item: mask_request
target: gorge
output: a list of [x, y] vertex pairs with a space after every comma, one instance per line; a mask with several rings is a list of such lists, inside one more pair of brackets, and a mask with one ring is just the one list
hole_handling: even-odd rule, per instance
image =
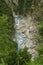
[[[18, 2], [18, 0], [17, 1], [13, 1], [9, 0], [9, 2], [8, 2], [5, 0], [7, 4], [9, 4], [10, 9], [11, 8], [13, 14], [14, 22], [14, 27], [16, 31], [15, 34], [15, 38], [14, 36], [13, 41], [17, 41], [18, 45], [18, 51], [20, 49], [24, 49], [22, 48], [27, 47], [29, 49], [27, 50], [31, 55], [32, 53], [32, 62], [34, 60], [34, 56], [37, 56], [37, 51], [35, 49], [37, 45], [36, 46], [36, 41], [35, 37], [36, 37], [38, 33], [38, 29], [36, 24], [35, 26], [34, 16], [32, 16], [28, 14], [26, 15], [28, 16], [19, 15], [21, 14], [16, 14], [14, 11], [14, 4], [13, 6], [12, 2], [15, 4], [19, 3]], [[11, 6], [11, 4], [12, 4], [12, 5]]]

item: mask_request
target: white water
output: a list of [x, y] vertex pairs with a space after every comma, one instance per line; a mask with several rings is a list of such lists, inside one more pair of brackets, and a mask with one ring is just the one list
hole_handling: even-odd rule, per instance
[[21, 47], [21, 44], [25, 44], [27, 41], [27, 37], [22, 33], [21, 28], [22, 26], [23, 28], [22, 21], [25, 19], [21, 18], [20, 19], [17, 15], [17, 17], [15, 17], [15, 24], [16, 32], [15, 36], [17, 40], [18, 45], [18, 49], [22, 48]]
[[25, 46], [28, 47], [28, 53], [29, 51], [31, 55], [32, 53], [32, 59], [31, 59], [33, 62], [34, 58], [35, 54], [36, 54], [36, 50], [34, 49], [35, 45], [33, 44], [33, 40], [31, 39], [35, 36], [33, 34], [35, 33], [32, 33], [34, 28], [33, 26], [33, 22], [31, 17], [29, 16], [30, 17], [26, 17], [20, 16], [19, 18], [18, 14], [16, 17], [15, 15], [15, 23], [14, 28], [16, 29], [16, 33], [15, 34], [16, 40], [18, 44], [18, 50], [21, 49], [23, 49]]

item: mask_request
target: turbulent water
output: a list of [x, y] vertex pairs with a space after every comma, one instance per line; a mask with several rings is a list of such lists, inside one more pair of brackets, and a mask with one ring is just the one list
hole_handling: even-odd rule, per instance
[[29, 51], [32, 55], [32, 61], [36, 53], [36, 51], [34, 47], [37, 46], [33, 43], [35, 43], [34, 38], [34, 32], [36, 29], [36, 28], [33, 23], [32, 17], [30, 16], [26, 17], [20, 16], [16, 15], [18, 16], [15, 16], [15, 23], [14, 27], [16, 30], [15, 37], [18, 44], [18, 50], [21, 49], [23, 49], [25, 46], [28, 47], [28, 53]]

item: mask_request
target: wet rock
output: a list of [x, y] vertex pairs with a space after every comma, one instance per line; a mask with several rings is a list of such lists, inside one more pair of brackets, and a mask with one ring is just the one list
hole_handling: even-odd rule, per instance
[[[22, 48], [27, 47], [28, 48], [28, 52], [32, 53], [31, 54], [35, 54], [36, 50], [35, 49], [36, 45], [34, 44], [35, 42], [34, 37], [36, 34], [36, 30], [37, 32], [36, 26], [35, 26], [31, 16], [26, 17], [28, 18], [24, 17], [20, 16], [21, 17], [17, 16], [15, 18], [15, 26], [14, 24], [16, 31], [15, 35], [16, 39], [16, 40], [18, 44], [18, 49], [24, 49]], [[35, 55], [33, 55], [33, 56], [34, 56]], [[33, 60], [33, 57], [32, 58]]]

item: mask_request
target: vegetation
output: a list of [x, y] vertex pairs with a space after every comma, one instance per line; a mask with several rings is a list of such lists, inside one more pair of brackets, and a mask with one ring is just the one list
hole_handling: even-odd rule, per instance
[[[38, 22], [38, 26], [39, 26], [39, 37], [38, 37], [38, 41], [40, 41], [40, 42], [37, 43], [41, 43], [38, 45], [37, 51], [38, 51], [39, 54], [39, 57], [38, 58], [35, 58], [35, 61], [34, 62], [32, 62], [30, 60], [31, 59], [31, 55], [27, 52], [27, 48], [25, 48], [23, 50], [19, 50], [19, 52], [17, 51], [17, 43], [12, 40], [11, 36], [12, 36], [12, 34], [14, 34], [15, 32], [14, 28], [13, 28], [13, 15], [11, 10], [5, 2], [4, 0], [0, 0], [0, 65], [43, 65], [43, 18], [42, 17], [43, 17], [42, 15], [43, 15], [43, 2], [40, 2], [40, 0], [33, 0], [33, 1], [32, 0], [20, 0], [18, 2], [19, 5], [18, 6], [17, 10], [18, 10], [18, 12], [21, 16], [22, 14], [28, 14], [29, 12], [34, 15], [33, 15], [35, 19]], [[33, 4], [34, 5], [34, 9], [31, 8]], [[39, 14], [40, 13], [40, 14]], [[41, 40], [41, 41], [40, 40]]]

